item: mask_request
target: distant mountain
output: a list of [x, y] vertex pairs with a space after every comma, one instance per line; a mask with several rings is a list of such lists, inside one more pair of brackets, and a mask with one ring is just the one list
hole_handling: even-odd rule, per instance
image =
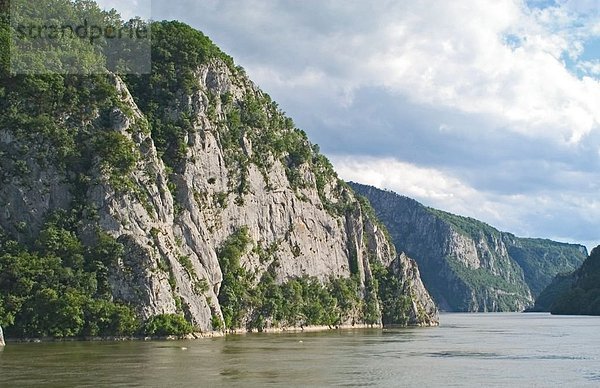
[[505, 233], [477, 220], [426, 207], [413, 199], [373, 187], [350, 182], [351, 187], [359, 194], [365, 196], [371, 203], [377, 216], [385, 224], [398, 251], [403, 251], [418, 262], [423, 281], [441, 309], [449, 311], [520, 311], [532, 305], [534, 299], [552, 280], [557, 274], [572, 271], [581, 265], [587, 254], [586, 248], [581, 245], [561, 243], [543, 239], [519, 238], [510, 233]]
[[600, 315], [600, 246], [594, 248], [589, 256], [584, 262], [580, 268], [569, 274], [564, 274], [558, 275], [539, 296], [534, 307], [534, 311], [549, 311], [553, 314], [570, 315]]
[[536, 299], [533, 307], [527, 310], [530, 312], [550, 312], [555, 301], [562, 295], [570, 290], [574, 282], [574, 271], [555, 275], [556, 276], [551, 282], [540, 294]]

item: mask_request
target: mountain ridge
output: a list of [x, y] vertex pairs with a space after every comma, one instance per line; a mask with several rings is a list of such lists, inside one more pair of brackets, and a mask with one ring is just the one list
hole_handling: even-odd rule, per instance
[[[0, 323], [9, 337], [128, 335], [139, 331], [148, 335], [184, 334], [194, 330], [202, 332], [269, 329], [289, 326], [363, 324], [437, 325], [437, 309], [421, 281], [415, 262], [397, 252], [380, 227], [323, 155], [263, 91], [204, 35], [181, 22], [152, 22], [153, 73], [139, 76], [109, 73], [94, 75], [3, 75], [0, 123], [0, 203], [3, 207], [0, 217]], [[67, 14], [83, 12], [70, 3], [42, 0], [36, 13], [53, 6]], [[98, 18], [105, 17], [93, 2], [85, 3]], [[47, 93], [42, 105], [35, 96]]]
[[520, 238], [511, 233], [502, 232], [485, 223], [472, 218], [459, 216], [425, 206], [413, 199], [385, 190], [350, 182], [357, 193], [367, 197], [392, 236], [397, 249], [405, 252], [417, 261], [425, 284], [441, 308], [453, 311], [521, 311], [533, 305], [534, 297], [539, 294], [557, 273], [572, 270], [582, 262], [587, 252], [586, 247], [575, 244], [559, 243], [544, 239]]
[[557, 315], [600, 315], [600, 245], [592, 250], [590, 254], [578, 269], [569, 273], [558, 274], [548, 286], [543, 291], [537, 299], [532, 311], [550, 312]]

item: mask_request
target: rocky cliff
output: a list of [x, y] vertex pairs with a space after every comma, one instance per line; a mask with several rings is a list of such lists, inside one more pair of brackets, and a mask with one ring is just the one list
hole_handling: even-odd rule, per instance
[[600, 247], [596, 247], [592, 251], [589, 256], [578, 269], [570, 273], [559, 274], [555, 278], [543, 291], [537, 299], [533, 311], [540, 311], [551, 312], [552, 314], [585, 315], [600, 315]]
[[[5, 76], [2, 83], [2, 116], [0, 122], [0, 237], [3, 242], [2, 268], [6, 270], [27, 254], [45, 265], [56, 258], [52, 265], [89, 277], [96, 288], [76, 292], [59, 281], [49, 297], [41, 280], [27, 283], [30, 295], [14, 295], [21, 303], [13, 304], [5, 297], [0, 308], [8, 312], [4, 325], [18, 335], [70, 335], [98, 333], [86, 328], [89, 305], [99, 298], [132, 309], [137, 317], [147, 322], [158, 316], [181, 315], [198, 330], [251, 329], [313, 324], [380, 324], [385, 316], [389, 323], [426, 325], [437, 324], [437, 310], [421, 281], [415, 261], [399, 254], [347, 185], [339, 180], [329, 163], [265, 93], [253, 84], [240, 68], [200, 33], [176, 21], [153, 24], [153, 74], [121, 77], [111, 73], [99, 76], [54, 75], [44, 76]], [[73, 331], [27, 331], [32, 308], [47, 298], [58, 304], [70, 292], [83, 298], [79, 305], [83, 323], [71, 322]], [[0, 280], [2, 288], [14, 288], [23, 275], [15, 269], [12, 277]], [[406, 303], [400, 307], [385, 299], [383, 294], [406, 298]], [[73, 249], [55, 247], [53, 238]], [[36, 97], [45, 92], [48, 97], [41, 101]]]
[[534, 297], [559, 273], [577, 268], [585, 258], [586, 250], [584, 246], [559, 243], [547, 240], [518, 238], [509, 233], [503, 233], [484, 223], [426, 207], [414, 200], [390, 192], [359, 184], [351, 183], [356, 192], [368, 198], [375, 210], [376, 214], [387, 227], [398, 250], [405, 252], [417, 261], [425, 284], [440, 307], [449, 311], [520, 311], [532, 305]]

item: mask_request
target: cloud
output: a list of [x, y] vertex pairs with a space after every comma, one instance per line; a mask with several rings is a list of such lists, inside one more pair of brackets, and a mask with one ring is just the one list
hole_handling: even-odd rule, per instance
[[[238, 51], [250, 73], [266, 88], [286, 86], [291, 89], [316, 81], [301, 74], [314, 73], [327, 80], [331, 98], [347, 105], [361, 88], [377, 86], [408, 97], [418, 103], [443, 106], [469, 113], [486, 114], [509, 130], [538, 138], [550, 138], [557, 142], [576, 143], [600, 126], [600, 112], [595, 102], [600, 100], [600, 81], [590, 77], [580, 79], [564, 65], [563, 54], [576, 59], [582, 49], [582, 40], [594, 34], [592, 19], [578, 17], [593, 9], [593, 2], [569, 1], [555, 7], [531, 10], [519, 1], [440, 2], [431, 0], [416, 2], [382, 2], [374, 6], [368, 2], [327, 1], [323, 2], [193, 2], [179, 2], [185, 11], [170, 13], [192, 20], [200, 28], [207, 27]], [[507, 44], [507, 35], [519, 38], [519, 46]], [[165, 7], [157, 6], [157, 12], [165, 11]], [[270, 61], [263, 60], [266, 52]]]
[[[156, 19], [180, 19], [200, 29], [231, 55], [264, 90], [270, 94], [328, 155], [343, 155], [344, 164], [336, 158], [336, 167], [342, 170], [352, 166], [378, 184], [391, 186], [440, 208], [481, 218], [492, 224], [525, 235], [596, 241], [600, 223], [597, 200], [600, 165], [600, 80], [597, 68], [600, 54], [600, 14], [597, 0], [523, 1], [519, 0], [445, 1], [426, 0], [417, 2], [391, 0], [374, 2], [333, 0], [315, 1], [168, 1], [154, 0], [152, 13]], [[396, 167], [388, 173], [384, 168], [386, 162]], [[351, 165], [352, 157], [360, 161], [360, 166]]]
[[600, 76], [600, 60], [595, 60], [591, 61], [583, 61], [578, 63], [578, 67], [582, 70], [586, 72], [588, 74], [592, 76]]
[[[496, 225], [507, 225], [506, 215], [514, 215], [515, 211], [506, 205], [506, 201], [513, 202], [527, 200], [527, 197], [520, 195], [506, 195], [503, 201], [497, 200], [501, 195], [495, 195], [479, 191], [448, 171], [432, 168], [425, 168], [391, 158], [380, 158], [357, 156], [337, 155], [332, 157], [332, 161], [340, 177], [345, 180], [358, 182], [393, 191], [402, 195], [417, 199], [426, 205], [438, 208], [458, 214], [474, 217]], [[517, 225], [512, 224], [510, 229], [514, 231]]]
[[359, 182], [382, 188], [389, 188], [405, 195], [431, 202], [442, 202], [453, 208], [460, 207], [462, 202], [476, 195], [476, 191], [467, 186], [455, 177], [436, 169], [419, 167], [415, 165], [390, 158], [359, 157], [354, 156], [333, 156], [332, 161], [339, 175], [345, 180]]
[[[594, 233], [600, 214], [600, 199], [589, 193], [598, 191], [598, 183], [593, 183], [593, 190], [579, 191], [576, 186], [566, 192], [559, 189], [543, 188], [527, 195], [511, 193], [503, 193], [476, 189], [449, 171], [431, 168], [425, 168], [391, 158], [378, 158], [353, 155], [337, 155], [332, 157], [332, 162], [341, 179], [358, 182], [389, 190], [418, 200], [428, 206], [482, 220], [502, 230], [512, 232], [522, 236], [535, 236], [540, 229], [546, 229], [546, 237], [563, 241], [585, 243], [590, 248], [600, 243], [600, 238]], [[562, 178], [569, 180], [562, 172]]]
[[101, 9], [109, 10], [116, 9], [123, 18], [127, 20], [137, 16], [148, 21], [152, 16], [152, 6], [153, 0], [130, 0], [125, 2], [120, 0], [95, 0]]

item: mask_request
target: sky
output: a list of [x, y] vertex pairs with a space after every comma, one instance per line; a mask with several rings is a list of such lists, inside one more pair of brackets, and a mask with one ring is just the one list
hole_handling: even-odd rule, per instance
[[137, 14], [157, 20], [181, 20], [204, 32], [237, 62], [262, 89], [271, 95], [332, 161], [340, 177], [394, 191], [416, 199], [426, 205], [478, 219], [522, 237], [539, 237], [586, 244], [589, 248], [600, 244], [600, 0], [513, 0], [429, 1], [388, 0], [372, 1], [344, 0], [227, 0], [132, 1], [100, 0], [101, 6], [114, 7], [127, 17]]

